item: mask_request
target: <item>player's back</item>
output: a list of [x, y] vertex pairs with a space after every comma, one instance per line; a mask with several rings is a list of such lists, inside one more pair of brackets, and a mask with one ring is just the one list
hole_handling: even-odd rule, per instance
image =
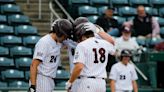
[[[87, 77], [91, 76], [103, 78], [106, 78], [106, 67], [108, 59], [108, 54], [110, 53], [114, 53], [115, 49], [114, 49], [113, 45], [104, 40], [93, 37], [92, 37], [78, 44], [77, 48], [81, 47], [80, 48], [83, 50], [80, 52], [76, 52], [79, 53], [83, 53], [84, 55], [83, 54], [84, 58], [83, 56], [84, 60], [83, 58], [84, 62], [83, 60], [84, 64], [84, 67], [81, 73], [81, 76], [87, 76]], [[75, 57], [76, 59], [76, 56]]]

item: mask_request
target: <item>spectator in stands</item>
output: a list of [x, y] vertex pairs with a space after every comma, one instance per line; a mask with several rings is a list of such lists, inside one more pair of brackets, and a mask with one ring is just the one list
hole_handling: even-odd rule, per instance
[[139, 46], [134, 37], [133, 39], [131, 36], [132, 33], [130, 28], [126, 26], [124, 26], [121, 28], [122, 34], [122, 36], [116, 39], [115, 44], [115, 45], [117, 52], [118, 57], [119, 56], [121, 51], [124, 49], [129, 49], [130, 50], [137, 51], [138, 48], [139, 50]]
[[159, 37], [159, 32], [160, 30], [159, 25], [156, 19], [152, 16], [146, 13], [145, 10], [144, 6], [140, 6], [142, 5], [138, 6], [137, 10], [137, 14], [134, 19], [124, 23], [124, 25], [128, 26], [132, 26], [134, 30], [134, 36], [141, 37], [141, 36], [144, 37], [148, 38], [153, 37]]
[[105, 30], [103, 31], [110, 33], [108, 32], [115, 31], [117, 30], [114, 30], [118, 28], [118, 21], [117, 20], [113, 18], [113, 13], [114, 9], [112, 8], [108, 8], [105, 12], [105, 14], [101, 16], [96, 20], [96, 24], [100, 26]]

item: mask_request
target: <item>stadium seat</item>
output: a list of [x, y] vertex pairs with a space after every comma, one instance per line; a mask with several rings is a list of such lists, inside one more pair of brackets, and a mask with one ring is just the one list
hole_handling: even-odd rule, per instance
[[163, 7], [164, 3], [164, 0], [150, 0], [150, 4], [155, 7]]
[[145, 39], [140, 38], [136, 38], [137, 43], [140, 45], [145, 46], [146, 44], [146, 43]]
[[[105, 12], [106, 9], [107, 11], [108, 7], [109, 6], [100, 6], [102, 7], [98, 7], [98, 13], [99, 15], [103, 15]], [[117, 8], [114, 8], [113, 13], [113, 15], [118, 15], [118, 13]]]
[[33, 46], [38, 42], [41, 37], [39, 36], [26, 36], [28, 37], [24, 37], [23, 40], [23, 44], [26, 46], [32, 45]]
[[56, 78], [60, 78], [58, 79], [63, 78], [69, 78], [70, 76], [70, 75], [67, 71], [63, 70], [57, 70], [56, 77]]
[[15, 0], [0, 0], [0, 4], [6, 4], [7, 2], [7, 4], [11, 3], [15, 3]]
[[127, 16], [136, 15], [137, 11], [136, 13], [136, 8], [131, 7], [127, 6], [123, 7], [120, 7], [118, 10], [119, 15], [122, 16]]
[[92, 16], [87, 16], [88, 20], [93, 23], [95, 23], [98, 18], [98, 16], [94, 15]]
[[29, 83], [24, 81], [11, 81], [13, 82], [9, 82], [9, 87], [18, 88], [28, 88], [29, 87]]
[[32, 55], [32, 51], [31, 48], [29, 48], [21, 46], [16, 46], [11, 48], [10, 49], [10, 55], [13, 56], [20, 56], [18, 57], [23, 56], [31, 56]]
[[0, 24], [6, 24], [7, 23], [7, 19], [6, 15], [0, 15]]
[[29, 80], [30, 76], [30, 71], [25, 71], [25, 79], [28, 80]]
[[164, 18], [160, 17], [154, 17], [157, 19], [160, 26], [164, 26]]
[[0, 56], [8, 56], [9, 54], [9, 49], [5, 47], [0, 46]]
[[22, 68], [29, 68], [31, 64], [32, 60], [32, 59], [27, 57], [23, 57], [21, 58], [16, 58], [15, 60], [15, 64], [16, 68], [19, 68], [17, 69]]
[[164, 17], [164, 7], [162, 8], [160, 8], [159, 11], [159, 15], [162, 17]]
[[16, 14], [12, 14], [14, 15], [9, 15], [8, 18], [8, 23], [11, 25], [16, 26], [14, 25], [25, 24], [29, 24], [30, 22], [29, 17], [28, 17], [24, 15]]
[[98, 7], [98, 14], [100, 15], [104, 14], [106, 9], [108, 9], [108, 6], [101, 6], [103, 7]]
[[18, 45], [22, 44], [22, 40], [21, 37], [19, 37], [11, 35], [6, 35], [8, 36], [4, 36], [0, 37], [0, 40], [2, 41], [0, 41], [2, 45]]
[[146, 14], [147, 13], [151, 15], [158, 15], [158, 10], [155, 8], [149, 7], [145, 7]]
[[6, 88], [7, 86], [7, 82], [4, 82], [0, 81], [0, 88]]
[[13, 27], [2, 24], [0, 24], [0, 34], [13, 34], [14, 32]]
[[7, 67], [14, 66], [14, 60], [11, 58], [4, 57], [0, 57], [0, 67]]
[[18, 35], [31, 35], [35, 34], [36, 36], [37, 32], [37, 28], [29, 25], [18, 25], [20, 26], [16, 26], [15, 29], [15, 34]]
[[164, 41], [163, 39], [159, 38], [148, 38], [150, 39], [146, 39], [146, 43], [150, 44], [148, 45], [152, 47], [159, 43]]
[[134, 18], [134, 16], [130, 16], [132, 17], [127, 17], [127, 21], [133, 20]]
[[60, 81], [62, 82], [57, 82], [56, 85], [56, 87], [65, 87], [65, 85], [67, 81]]
[[160, 30], [160, 34], [163, 39], [164, 37], [164, 27], [161, 27]]
[[88, 6], [80, 6], [78, 9], [78, 13], [80, 16], [83, 15], [93, 15], [98, 14], [97, 8], [96, 7]]
[[113, 28], [112, 30], [107, 33], [110, 34], [110, 35], [115, 37], [119, 36], [120, 33], [118, 29], [117, 28]]
[[109, 5], [109, 0], [90, 0], [91, 5], [96, 5], [94, 4], [99, 5]]
[[4, 14], [16, 14], [21, 13], [21, 11], [20, 7], [14, 4], [4, 4], [6, 5], [2, 5], [1, 8], [1, 12]]
[[84, 5], [85, 4], [89, 4], [89, 0], [69, 0], [69, 4], [70, 6], [74, 4]]
[[149, 5], [149, 1], [147, 0], [130, 0], [129, 2], [131, 6], [146, 5]]
[[9, 69], [1, 72], [2, 76], [3, 81], [4, 80], [11, 79], [20, 79], [24, 78], [24, 72], [22, 71], [17, 70], [13, 69]]
[[111, 0], [111, 3], [113, 7], [123, 6], [128, 5], [129, 5], [129, 4], [128, 0]]
[[126, 20], [126, 18], [118, 16], [113, 16], [113, 18], [117, 20], [120, 25], [122, 25]]

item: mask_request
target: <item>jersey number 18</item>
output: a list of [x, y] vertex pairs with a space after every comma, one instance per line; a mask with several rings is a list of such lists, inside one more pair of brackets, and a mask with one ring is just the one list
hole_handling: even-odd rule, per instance
[[[102, 63], [104, 63], [106, 58], [105, 55], [105, 49], [103, 48], [101, 48], [97, 50], [96, 48], [93, 48], [93, 50], [95, 58], [94, 63], [99, 63], [99, 61]], [[98, 54], [101, 54], [100, 55], [100, 57], [98, 61]], [[98, 53], [97, 52], [98, 50]]]

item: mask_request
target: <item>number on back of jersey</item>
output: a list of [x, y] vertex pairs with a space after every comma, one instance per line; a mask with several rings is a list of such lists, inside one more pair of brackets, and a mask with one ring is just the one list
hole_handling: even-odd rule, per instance
[[[106, 52], [104, 48], [101, 48], [97, 50], [96, 48], [93, 48], [93, 50], [95, 58], [94, 63], [99, 63], [99, 61], [102, 63], [104, 63], [106, 59], [105, 52]], [[100, 58], [98, 60], [98, 54], [100, 54]]]
[[56, 61], [57, 56], [51, 56], [50, 63], [55, 63]]

